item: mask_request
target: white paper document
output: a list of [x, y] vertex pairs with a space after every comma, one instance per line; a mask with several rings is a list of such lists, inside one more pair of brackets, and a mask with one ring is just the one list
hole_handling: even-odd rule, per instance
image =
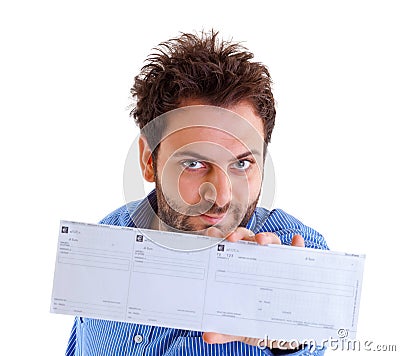
[[[232, 243], [219, 239], [197, 235], [163, 232], [151, 230], [61, 221], [50, 311], [56, 313], [200, 331], [212, 331], [233, 335], [282, 340], [313, 340], [317, 342], [338, 337], [338, 330], [345, 330], [347, 337], [355, 338], [360, 299], [363, 269], [365, 256], [304, 248], [275, 245], [262, 246], [243, 241]], [[181, 250], [175, 250], [164, 246], [174, 247]]]

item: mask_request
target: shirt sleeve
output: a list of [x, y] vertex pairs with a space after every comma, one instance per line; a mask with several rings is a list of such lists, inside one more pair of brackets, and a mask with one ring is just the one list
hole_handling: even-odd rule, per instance
[[273, 232], [277, 234], [283, 244], [290, 245], [294, 235], [299, 234], [305, 239], [305, 247], [318, 249], [329, 250], [328, 246], [324, 238], [320, 233], [305, 225], [297, 219], [289, 214], [280, 209], [274, 209], [269, 213], [267, 218], [261, 228], [258, 232], [264, 231]]
[[[125, 206], [122, 206], [106, 216], [98, 223], [100, 224], [126, 226], [129, 222], [130, 217]], [[78, 321], [79, 323], [78, 317], [75, 317], [74, 323], [72, 327], [65, 355], [68, 356], [74, 356], [76, 353], [77, 343]]]
[[68, 356], [73, 356], [75, 355], [76, 345], [76, 340], [77, 322], [77, 318], [79, 317], [75, 317], [74, 324], [73, 324], [68, 343], [65, 355]]

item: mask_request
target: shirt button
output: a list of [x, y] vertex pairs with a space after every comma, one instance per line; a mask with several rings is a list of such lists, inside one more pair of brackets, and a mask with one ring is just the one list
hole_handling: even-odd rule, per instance
[[136, 336], [135, 334], [134, 340], [136, 343], [140, 343], [144, 340], [143, 339], [142, 335], [137, 334]]

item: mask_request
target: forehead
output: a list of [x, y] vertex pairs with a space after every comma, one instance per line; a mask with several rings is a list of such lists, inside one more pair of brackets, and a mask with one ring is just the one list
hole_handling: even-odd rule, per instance
[[184, 146], [188, 146], [192, 145], [194, 149], [201, 150], [201, 147], [221, 146], [230, 151], [235, 155], [242, 153], [243, 150], [263, 152], [264, 148], [264, 138], [263, 123], [261, 118], [255, 114], [250, 104], [239, 104], [228, 109], [212, 106], [204, 105], [186, 106], [168, 113], [164, 118], [165, 124], [161, 140], [160, 151], [169, 150], [167, 151], [176, 150]]

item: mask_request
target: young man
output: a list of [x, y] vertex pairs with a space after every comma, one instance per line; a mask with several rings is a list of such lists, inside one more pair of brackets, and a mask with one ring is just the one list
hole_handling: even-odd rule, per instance
[[[136, 78], [131, 92], [137, 104], [131, 113], [141, 130], [139, 145], [141, 170], [144, 178], [150, 182], [155, 182], [156, 189], [141, 201], [132, 202], [116, 210], [100, 222], [106, 224], [198, 233], [227, 238], [233, 242], [244, 239], [263, 244], [273, 243], [324, 249], [328, 248], [322, 236], [293, 217], [278, 209], [270, 211], [257, 206], [263, 180], [263, 167], [275, 120], [275, 109], [269, 72], [264, 65], [252, 61], [253, 55], [238, 44], [219, 40], [216, 32], [198, 34], [185, 34], [160, 45]], [[258, 339], [211, 333], [76, 317], [67, 350], [67, 355], [240, 355], [311, 354], [306, 346], [299, 345], [294, 349], [279, 350], [272, 345], [261, 347]], [[316, 349], [313, 354], [322, 354], [324, 350]]]

